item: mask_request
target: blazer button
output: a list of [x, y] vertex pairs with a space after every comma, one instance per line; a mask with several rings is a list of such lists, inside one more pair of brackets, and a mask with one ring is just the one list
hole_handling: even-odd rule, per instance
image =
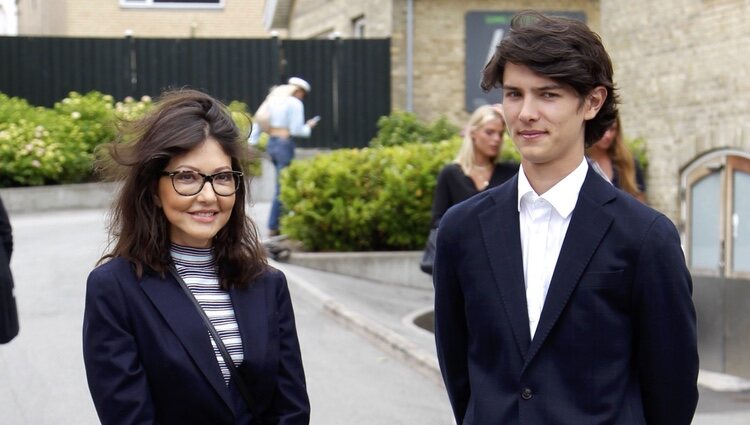
[[521, 392], [521, 396], [524, 400], [528, 400], [532, 398], [533, 397], [533, 393], [531, 389], [529, 388], [523, 388]]

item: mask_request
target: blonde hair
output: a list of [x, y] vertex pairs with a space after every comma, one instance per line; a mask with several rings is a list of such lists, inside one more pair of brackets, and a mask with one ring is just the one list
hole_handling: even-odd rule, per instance
[[[474, 159], [475, 155], [474, 142], [472, 138], [471, 133], [478, 130], [489, 122], [498, 119], [502, 120], [504, 131], [506, 126], [500, 105], [482, 105], [475, 110], [470, 117], [464, 130], [463, 139], [461, 146], [453, 162], [458, 164], [461, 168], [464, 174], [469, 175], [474, 165]], [[492, 162], [497, 162], [500, 157], [500, 150], [497, 155]]]

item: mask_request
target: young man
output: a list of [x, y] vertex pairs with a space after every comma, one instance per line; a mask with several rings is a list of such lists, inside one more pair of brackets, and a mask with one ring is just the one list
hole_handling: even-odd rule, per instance
[[691, 298], [692, 285], [675, 227], [668, 218], [613, 187], [586, 165], [583, 147], [598, 140], [617, 115], [611, 62], [598, 36], [578, 21], [526, 12], [513, 18], [511, 30], [484, 71], [482, 87], [501, 86], [508, 130], [523, 159], [518, 176], [449, 210], [442, 220], [438, 238], [434, 277], [437, 354], [457, 423], [478, 425], [501, 424], [620, 424], [690, 425], [698, 398], [696, 382], [698, 369], [695, 314]]

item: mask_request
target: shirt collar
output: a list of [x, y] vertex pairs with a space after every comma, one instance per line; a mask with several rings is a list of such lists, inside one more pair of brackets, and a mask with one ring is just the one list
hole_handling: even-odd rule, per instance
[[561, 217], [566, 218], [571, 214], [576, 205], [579, 193], [584, 181], [589, 167], [584, 157], [578, 167], [551, 188], [541, 196], [537, 195], [531, 186], [527, 178], [523, 169], [523, 165], [520, 166], [518, 176], [518, 193], [517, 206], [519, 213], [521, 210], [521, 201], [527, 194], [532, 193], [531, 201], [538, 197], [543, 198], [551, 204]]

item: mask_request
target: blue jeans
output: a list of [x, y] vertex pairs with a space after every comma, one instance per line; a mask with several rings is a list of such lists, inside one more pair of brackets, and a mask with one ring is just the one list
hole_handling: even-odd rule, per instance
[[276, 171], [276, 182], [274, 196], [272, 202], [268, 226], [270, 230], [279, 230], [279, 218], [281, 214], [282, 206], [281, 202], [279, 201], [280, 185], [279, 179], [281, 170], [289, 165], [294, 157], [295, 149], [295, 142], [291, 137], [287, 138], [281, 138], [272, 136], [269, 139], [266, 152], [270, 155]]

